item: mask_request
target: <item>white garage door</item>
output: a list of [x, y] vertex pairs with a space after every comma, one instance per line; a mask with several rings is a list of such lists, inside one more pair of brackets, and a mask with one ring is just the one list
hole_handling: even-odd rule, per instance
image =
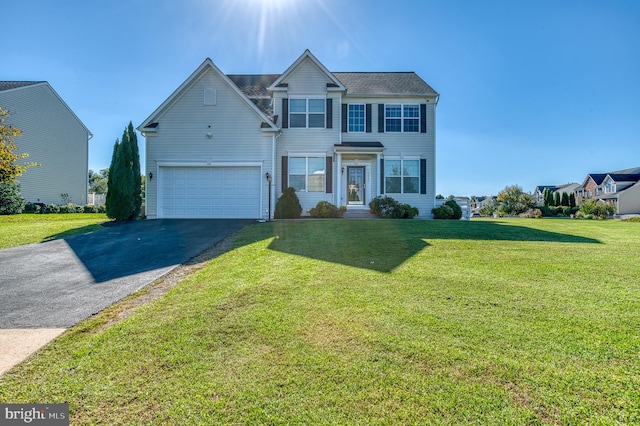
[[261, 218], [260, 205], [261, 173], [259, 167], [160, 167], [159, 217], [164, 218]]

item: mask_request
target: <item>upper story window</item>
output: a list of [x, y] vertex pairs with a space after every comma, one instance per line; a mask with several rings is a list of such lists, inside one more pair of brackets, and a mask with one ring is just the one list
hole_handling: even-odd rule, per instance
[[605, 186], [604, 191], [606, 193], [615, 193], [616, 191], [616, 184], [612, 181], [610, 180], [605, 182]]
[[385, 104], [385, 132], [420, 132], [420, 106], [417, 104]]
[[289, 99], [289, 128], [325, 128], [325, 109], [326, 99]]
[[419, 193], [420, 167], [419, 159], [412, 160], [388, 159], [384, 161], [385, 193]]
[[288, 186], [295, 188], [296, 192], [325, 192], [325, 157], [290, 157], [288, 167], [289, 167], [288, 174]]
[[348, 104], [348, 132], [352, 133], [359, 132], [365, 132], [365, 104]]

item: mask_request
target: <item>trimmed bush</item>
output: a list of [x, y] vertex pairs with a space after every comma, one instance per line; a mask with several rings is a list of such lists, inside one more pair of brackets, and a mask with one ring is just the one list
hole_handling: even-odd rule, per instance
[[17, 182], [10, 181], [0, 182], [0, 214], [5, 215], [19, 214], [22, 213], [25, 207], [25, 200], [21, 197], [20, 190], [20, 186]]
[[46, 213], [60, 213], [60, 206], [59, 206], [55, 204], [48, 204], [46, 208]]
[[378, 196], [369, 203], [370, 210], [379, 217], [397, 219], [410, 219], [420, 214], [418, 209], [407, 204], [400, 203], [391, 197], [387, 196]]
[[342, 206], [339, 208], [332, 204], [326, 201], [320, 201], [315, 207], [310, 210], [310, 216], [317, 218], [341, 218], [346, 211], [346, 207]]
[[590, 219], [594, 218], [601, 219], [606, 219], [617, 211], [615, 205], [593, 199], [590, 199], [585, 201], [580, 204], [579, 211], [576, 215], [577, 218]]
[[274, 218], [279, 219], [292, 219], [299, 218], [302, 212], [302, 208], [299, 201], [294, 188], [288, 187], [283, 193], [276, 203], [274, 214]]
[[454, 213], [452, 208], [450, 206], [446, 205], [442, 205], [438, 207], [431, 210], [434, 217], [434, 219], [451, 219]]
[[444, 219], [459, 220], [462, 216], [462, 210], [455, 200], [451, 199], [440, 206], [436, 208], [432, 209], [432, 214], [434, 215], [434, 219]]

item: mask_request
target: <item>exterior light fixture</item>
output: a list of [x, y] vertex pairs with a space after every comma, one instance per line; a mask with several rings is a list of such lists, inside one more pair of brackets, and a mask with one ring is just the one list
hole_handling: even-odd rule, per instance
[[149, 172], [149, 180], [151, 181], [153, 178], [153, 173], [151, 172]]

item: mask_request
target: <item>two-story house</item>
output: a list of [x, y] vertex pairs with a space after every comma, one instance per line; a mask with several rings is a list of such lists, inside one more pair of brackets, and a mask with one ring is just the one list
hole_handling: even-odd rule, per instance
[[23, 130], [22, 135], [15, 140], [19, 153], [28, 153], [29, 157], [25, 161], [39, 163], [41, 166], [29, 168], [22, 176], [17, 177], [21, 187], [21, 195], [29, 202], [39, 202], [47, 204], [64, 204], [69, 201], [78, 204], [87, 204], [89, 140], [93, 135], [47, 81], [0, 81], [0, 105], [11, 114], [5, 122]]
[[147, 187], [146, 212], [148, 218], [272, 218], [276, 200], [287, 187], [294, 187], [305, 213], [322, 200], [351, 209], [368, 209], [369, 200], [383, 193], [420, 209], [420, 218], [430, 218], [435, 199], [435, 109], [440, 96], [414, 72], [331, 72], [307, 49], [283, 74], [225, 75], [209, 58], [161, 105], [137, 128], [145, 135]]
[[588, 174], [583, 183], [580, 187], [576, 189], [576, 198], [580, 200], [584, 200], [592, 198], [614, 204], [618, 215], [636, 214], [640, 214], [640, 167], [636, 167], [607, 173], [593, 174]]

